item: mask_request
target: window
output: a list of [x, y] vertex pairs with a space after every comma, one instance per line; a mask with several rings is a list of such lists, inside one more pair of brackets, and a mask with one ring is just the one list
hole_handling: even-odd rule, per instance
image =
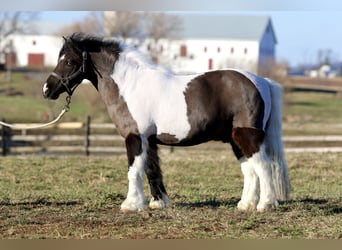
[[212, 70], [213, 68], [213, 60], [211, 57], [208, 62], [208, 70]]
[[186, 57], [187, 55], [187, 46], [185, 45], [181, 45], [180, 50], [180, 56], [182, 57]]

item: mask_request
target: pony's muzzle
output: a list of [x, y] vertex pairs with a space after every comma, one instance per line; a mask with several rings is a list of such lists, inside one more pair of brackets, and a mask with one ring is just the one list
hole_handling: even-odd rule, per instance
[[48, 98], [48, 95], [50, 91], [49, 90], [48, 86], [47, 85], [49, 84], [45, 83], [44, 83], [42, 92], [44, 97], [44, 98]]

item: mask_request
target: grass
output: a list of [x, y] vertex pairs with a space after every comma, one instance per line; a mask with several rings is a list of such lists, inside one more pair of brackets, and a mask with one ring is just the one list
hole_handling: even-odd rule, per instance
[[[125, 199], [127, 188], [125, 156], [103, 157], [12, 157], [0, 158], [0, 238], [128, 238], [132, 239], [151, 238], [167, 238], [196, 239], [200, 238], [223, 239], [231, 238], [246, 239], [274, 238], [309, 239], [315, 238], [334, 239], [341, 238], [342, 219], [341, 186], [342, 161], [339, 154], [291, 154], [287, 156], [292, 186], [291, 200], [281, 204], [278, 210], [266, 213], [248, 212], [239, 212], [236, 208], [242, 189], [242, 178], [239, 167], [230, 151], [190, 151], [176, 150], [173, 154], [163, 151], [162, 155], [165, 183], [172, 201], [171, 207], [164, 210], [147, 210], [140, 213], [124, 214], [119, 211], [120, 204]], [[148, 188], [146, 183], [145, 194], [149, 198]]]
[[[57, 100], [53, 101], [44, 99], [42, 95], [42, 86], [47, 77], [50, 72], [43, 72], [41, 73], [30, 73], [26, 74], [18, 73], [13, 73], [13, 79], [11, 83], [6, 82], [5, 73], [0, 74], [0, 101], [2, 105], [0, 105], [0, 119], [4, 118], [10, 122], [41, 122], [44, 113], [48, 114], [52, 117], [56, 117], [60, 112], [66, 103], [65, 100], [66, 95], [64, 94]], [[105, 107], [94, 87], [90, 84], [78, 86], [78, 90], [74, 93], [71, 104], [71, 110], [69, 111], [67, 116], [63, 117], [63, 121], [84, 121], [87, 115], [91, 115], [94, 121], [104, 122], [103, 121], [109, 122], [109, 119]]]
[[[100, 157], [48, 157], [12, 156], [0, 158], [0, 238], [78, 238], [164, 238], [202, 238], [225, 239], [230, 238], [247, 239], [278, 238], [305, 239], [342, 239], [342, 213], [341, 190], [342, 159], [341, 154], [288, 154], [287, 159], [292, 187], [291, 200], [280, 204], [279, 208], [275, 211], [263, 213], [237, 211], [236, 206], [241, 195], [243, 182], [241, 172], [235, 159], [230, 151], [202, 149], [186, 151], [178, 149], [172, 154], [163, 151], [162, 155], [165, 184], [173, 203], [169, 209], [129, 214], [123, 214], [118, 210], [127, 193], [127, 169], [126, 156]], [[284, 108], [283, 117], [284, 134], [341, 134], [342, 115], [340, 109], [342, 100], [335, 94], [288, 92], [284, 96]], [[0, 75], [0, 91], [11, 88], [22, 95], [16, 96], [9, 96], [0, 92], [0, 116], [10, 122], [34, 122], [41, 121], [42, 112], [58, 114], [64, 103], [64, 99], [53, 103], [44, 100], [41, 95], [41, 86], [47, 74], [35, 75], [26, 75], [13, 73], [13, 81], [10, 85]], [[67, 121], [83, 121], [88, 114], [92, 116], [93, 121], [109, 121], [104, 107], [93, 87], [88, 85], [80, 85], [72, 100], [71, 110], [62, 120]], [[145, 193], [149, 197], [147, 184], [145, 184]]]
[[300, 92], [288, 92], [284, 94], [283, 116], [284, 134], [301, 134], [299, 135], [308, 134], [341, 134], [342, 116], [341, 110], [342, 102], [342, 98], [338, 95], [330, 93]]

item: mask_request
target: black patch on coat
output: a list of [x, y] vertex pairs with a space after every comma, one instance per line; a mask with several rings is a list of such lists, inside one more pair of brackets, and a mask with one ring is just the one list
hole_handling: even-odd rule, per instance
[[233, 149], [237, 157], [244, 153], [238, 145], [232, 141], [232, 129], [237, 127], [263, 129], [264, 106], [264, 102], [259, 92], [256, 87], [247, 77], [240, 73], [233, 70], [221, 70], [208, 72], [193, 79], [184, 93], [187, 105], [187, 115], [191, 128], [188, 135], [185, 139], [178, 143], [178, 145], [192, 145], [213, 140], [232, 143]]
[[132, 166], [134, 162], [135, 157], [141, 154], [142, 152], [142, 142], [140, 136], [135, 134], [129, 134], [125, 140], [126, 150], [127, 150], [128, 166]]
[[263, 130], [252, 128], [233, 128], [232, 135], [232, 137], [234, 141], [241, 150], [244, 155], [248, 158], [252, 156], [255, 153], [259, 152], [261, 144], [262, 144], [265, 136], [265, 134]]
[[147, 164], [145, 172], [147, 176], [150, 187], [152, 197], [156, 200], [162, 200], [162, 196], [163, 194], [167, 195], [167, 193], [163, 183], [163, 179], [162, 172], [160, 166], [160, 162], [158, 154], [158, 148], [153, 139], [149, 141], [149, 145], [147, 153]]

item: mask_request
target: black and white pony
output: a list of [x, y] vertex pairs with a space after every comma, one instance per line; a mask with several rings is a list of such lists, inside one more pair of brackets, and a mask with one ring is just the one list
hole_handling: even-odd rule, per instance
[[85, 79], [89, 80], [99, 92], [118, 131], [125, 139], [128, 161], [128, 192], [126, 200], [121, 205], [122, 211], [139, 211], [145, 208], [146, 202], [143, 190], [143, 178], [145, 172], [149, 183], [152, 197], [149, 205], [150, 209], [168, 207], [169, 200], [164, 184], [158, 156], [158, 144], [178, 146], [189, 146], [213, 140], [230, 143], [237, 158], [240, 162], [244, 180], [242, 196], [237, 206], [241, 210], [255, 209], [262, 211], [277, 207], [279, 200], [287, 200], [289, 193], [289, 184], [283, 151], [281, 125], [282, 88], [275, 82], [257, 76], [251, 73], [235, 69], [218, 70], [192, 75], [175, 75], [161, 67], [154, 64], [139, 52], [116, 41], [91, 36], [81, 33], [76, 33], [64, 39], [64, 44], [60, 51], [58, 64], [43, 86], [43, 94], [45, 98], [56, 99], [65, 91], [71, 96], [76, 87]]

